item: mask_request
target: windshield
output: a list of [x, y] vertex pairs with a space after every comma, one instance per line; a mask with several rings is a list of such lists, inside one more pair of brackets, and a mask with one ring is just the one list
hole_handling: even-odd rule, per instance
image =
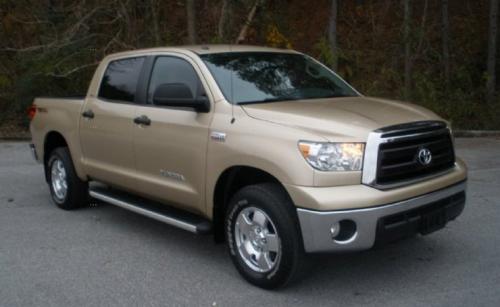
[[339, 97], [358, 96], [357, 92], [338, 76], [311, 58], [301, 54], [266, 52], [232, 52], [201, 55], [201, 59], [205, 62], [228, 101], [234, 104], [240, 104], [261, 103], [277, 101]]

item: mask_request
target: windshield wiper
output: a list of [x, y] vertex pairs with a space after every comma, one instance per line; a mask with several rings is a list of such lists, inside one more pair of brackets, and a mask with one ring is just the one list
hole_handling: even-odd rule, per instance
[[334, 94], [332, 95], [321, 96], [315, 97], [281, 97], [262, 99], [264, 100], [246, 101], [237, 103], [237, 105], [244, 105], [255, 104], [268, 103], [277, 102], [288, 101], [303, 100], [324, 99], [331, 98], [352, 97], [356, 97], [352, 95], [340, 94]]
[[320, 99], [333, 98], [350, 97], [354, 97], [353, 95], [339, 94], [335, 94], [331, 95], [322, 96], [307, 98], [310, 99]]

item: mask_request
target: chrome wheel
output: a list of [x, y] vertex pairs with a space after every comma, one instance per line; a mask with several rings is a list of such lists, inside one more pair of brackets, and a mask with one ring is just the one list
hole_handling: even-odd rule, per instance
[[65, 199], [67, 194], [68, 185], [67, 187], [66, 171], [63, 164], [61, 160], [57, 159], [52, 162], [51, 169], [51, 183], [55, 198], [62, 203]]
[[234, 233], [236, 246], [241, 257], [248, 266], [253, 270], [257, 272], [262, 273], [270, 271], [279, 263], [281, 256], [281, 243], [275, 225], [266, 213], [261, 209], [254, 207], [247, 207], [238, 214], [235, 224], [235, 229]]

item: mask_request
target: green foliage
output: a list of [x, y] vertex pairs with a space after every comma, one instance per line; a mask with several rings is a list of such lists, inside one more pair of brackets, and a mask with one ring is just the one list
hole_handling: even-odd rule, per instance
[[[75, 1], [0, 0], [0, 121], [10, 120], [24, 123], [26, 108], [36, 96], [56, 96], [85, 94], [96, 63], [108, 54], [125, 50], [163, 45], [181, 45], [186, 43], [186, 13], [184, 1], [128, 0], [125, 6], [120, 0], [99, 1], [95, 0]], [[249, 29], [245, 44], [266, 45], [295, 49], [312, 55], [331, 68], [338, 57], [338, 73], [365, 95], [402, 99], [404, 51], [402, 7], [400, 1], [390, 0], [340, 1], [338, 19], [338, 54], [333, 54], [327, 36], [330, 1], [315, 2], [276, 0], [264, 1]], [[413, 1], [410, 40], [412, 59], [412, 86], [410, 96], [411, 101], [431, 109], [453, 122], [454, 127], [464, 129], [500, 129], [500, 103], [487, 104], [485, 98], [488, 13], [489, 0], [458, 0], [450, 3], [450, 44], [451, 78], [448, 85], [443, 78], [440, 1], [428, 1], [426, 22], [423, 26], [424, 1]], [[221, 43], [234, 41], [245, 21], [254, 0], [232, 0], [231, 27], [223, 40], [217, 36], [222, 0], [196, 1], [198, 38], [200, 43]]]
[[333, 66], [335, 60], [335, 56], [333, 51], [332, 50], [328, 41], [325, 37], [321, 37], [318, 41], [314, 46], [314, 50], [317, 52], [318, 60], [329, 67]]
[[336, 72], [346, 80], [350, 80], [354, 74], [353, 63], [356, 61], [352, 58], [355, 55], [342, 51], [339, 47], [336, 55], [333, 51], [328, 41], [329, 40], [322, 36], [314, 46], [313, 50], [317, 55], [318, 60], [324, 64], [329, 67], [333, 67], [336, 59], [338, 62], [338, 68]]
[[499, 115], [498, 111], [500, 104], [487, 104], [483, 102], [484, 98], [477, 90], [473, 81], [467, 73], [458, 71], [454, 76], [448, 90], [442, 80], [434, 78], [428, 74], [422, 73], [418, 73], [414, 75], [415, 87], [412, 92], [412, 100], [434, 111], [451, 122], [454, 128], [461, 129], [498, 129], [499, 125], [498, 121]]

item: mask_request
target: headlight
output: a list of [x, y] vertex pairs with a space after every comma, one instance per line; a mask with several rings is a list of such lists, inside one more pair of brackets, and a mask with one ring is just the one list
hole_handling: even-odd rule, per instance
[[306, 160], [313, 168], [323, 171], [358, 171], [362, 170], [364, 149], [364, 143], [322, 143], [301, 141], [299, 144], [299, 149]]

